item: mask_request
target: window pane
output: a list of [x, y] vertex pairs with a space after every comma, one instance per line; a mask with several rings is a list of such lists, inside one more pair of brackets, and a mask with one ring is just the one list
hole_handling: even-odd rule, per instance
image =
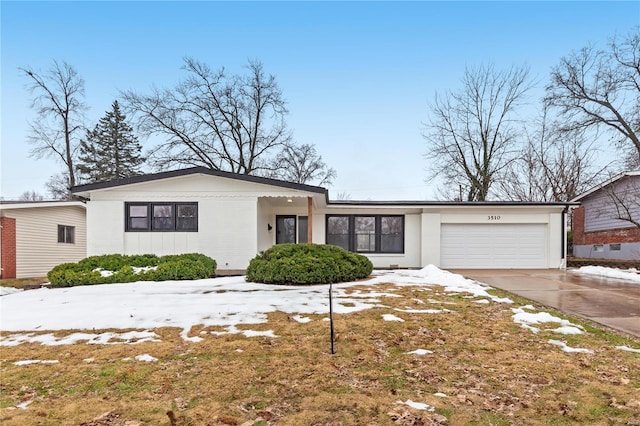
[[138, 230], [142, 229], [144, 230], [148, 229], [148, 219], [145, 215], [145, 217], [134, 217], [130, 218], [130, 229]]
[[66, 226], [65, 229], [65, 242], [68, 243], [74, 243], [74, 227], [70, 226]]
[[129, 216], [132, 217], [146, 217], [147, 215], [147, 207], [149, 206], [143, 205], [129, 205]]
[[58, 225], [58, 243], [63, 243], [64, 241], [64, 226], [60, 225]]
[[181, 231], [197, 231], [198, 227], [197, 212], [197, 204], [180, 204], [176, 205], [176, 230]]
[[349, 224], [348, 217], [337, 217], [333, 216], [328, 218], [327, 232], [330, 234], [347, 234], [348, 236], [349, 230]]
[[381, 252], [394, 253], [399, 253], [403, 252], [403, 218], [398, 216], [383, 216], [381, 219]]
[[149, 221], [148, 217], [149, 209], [149, 205], [145, 204], [127, 204], [127, 216], [126, 218], [127, 222], [127, 226], [126, 230], [140, 231], [144, 231], [149, 230]]
[[339, 216], [329, 216], [327, 221], [326, 244], [335, 245], [343, 248], [349, 251], [349, 217]]
[[375, 235], [376, 234], [375, 217], [355, 217], [354, 223], [355, 229], [356, 247], [356, 251], [364, 251], [371, 252], [375, 251], [376, 246], [375, 244], [376, 240]]
[[153, 229], [160, 230], [174, 230], [173, 221], [173, 212], [172, 205], [153, 205]]

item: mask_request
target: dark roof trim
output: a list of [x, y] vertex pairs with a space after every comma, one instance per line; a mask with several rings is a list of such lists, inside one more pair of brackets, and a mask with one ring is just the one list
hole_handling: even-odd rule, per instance
[[343, 200], [330, 200], [328, 204], [332, 206], [343, 206], [347, 207], [354, 206], [415, 206], [419, 207], [424, 206], [438, 206], [473, 207], [471, 206], [480, 207], [485, 206], [489, 207], [496, 206], [528, 206], [532, 207], [539, 206], [555, 206], [559, 207], [576, 206], [581, 204], [577, 202], [537, 202], [515, 201], [496, 201], [474, 202], [444, 201], [365, 201]]
[[328, 193], [327, 189], [321, 187], [284, 181], [280, 180], [256, 176], [240, 174], [200, 167], [194, 167], [192, 168], [182, 169], [164, 172], [134, 176], [134, 177], [94, 183], [74, 186], [71, 190], [72, 193], [104, 189], [158, 180], [195, 174], [203, 174], [244, 181], [298, 190], [323, 194], [327, 197]]

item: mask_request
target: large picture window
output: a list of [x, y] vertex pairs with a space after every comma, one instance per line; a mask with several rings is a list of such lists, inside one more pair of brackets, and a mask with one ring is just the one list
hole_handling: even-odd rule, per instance
[[400, 215], [326, 215], [326, 243], [339, 246], [351, 251], [366, 253], [404, 253], [404, 216]]
[[160, 202], [156, 203], [146, 202], [127, 202], [125, 205], [125, 232], [194, 232], [198, 230], [198, 203], [182, 203]]

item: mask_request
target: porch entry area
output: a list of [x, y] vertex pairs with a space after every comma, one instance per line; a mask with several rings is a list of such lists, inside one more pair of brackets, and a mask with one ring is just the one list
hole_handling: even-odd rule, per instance
[[284, 215], [276, 215], [276, 244], [291, 243], [308, 243], [308, 216]]

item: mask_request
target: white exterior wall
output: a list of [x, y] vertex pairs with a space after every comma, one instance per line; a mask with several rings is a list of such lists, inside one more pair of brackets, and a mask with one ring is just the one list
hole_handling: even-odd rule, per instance
[[[441, 229], [443, 224], [537, 224], [543, 224], [547, 233], [545, 246], [546, 268], [563, 267], [562, 238], [562, 206], [495, 205], [491, 206], [432, 204], [385, 205], [325, 204], [324, 194], [202, 174], [192, 174], [170, 178], [92, 191], [87, 206], [87, 218], [89, 230], [88, 255], [115, 253], [133, 254], [154, 253], [159, 255], [176, 253], [199, 252], [213, 257], [221, 270], [244, 270], [252, 257], [275, 244], [276, 232], [276, 215], [308, 216], [308, 197], [313, 196], [312, 230], [314, 243], [322, 244], [326, 242], [326, 215], [405, 215], [404, 241], [404, 254], [365, 253], [377, 269], [397, 266], [403, 268], [419, 268], [431, 263], [440, 267], [442, 251]], [[125, 202], [198, 202], [198, 232], [125, 232]]]
[[421, 262], [419, 266], [425, 266], [431, 264], [439, 266], [440, 262], [440, 248], [441, 214], [438, 212], [423, 212], [421, 215], [421, 246], [422, 250], [421, 255]]
[[[16, 278], [44, 277], [56, 265], [69, 262], [76, 262], [86, 257], [87, 249], [87, 239], [85, 213], [84, 207], [76, 206], [54, 206], [50, 207], [37, 207], [16, 209], [4, 208], [1, 215], [16, 219]], [[74, 243], [58, 243], [58, 225], [74, 226]]]
[[326, 215], [405, 215], [404, 253], [361, 253], [370, 259], [375, 268], [389, 268], [393, 265], [402, 268], [415, 268], [420, 267], [421, 263], [422, 225], [421, 220], [421, 215], [417, 212], [415, 208], [398, 208], [355, 207], [351, 208], [329, 208], [324, 210], [319, 214], [314, 214], [314, 242], [322, 244], [326, 243]]
[[[219, 269], [240, 270], [246, 269], [248, 263], [258, 252], [271, 246], [274, 232], [267, 232], [267, 222], [275, 228], [275, 217], [268, 200], [273, 197], [283, 198], [304, 196], [305, 203], [308, 194], [302, 191], [207, 175], [194, 175], [185, 176], [118, 187], [96, 191], [91, 194], [91, 201], [87, 202], [87, 219], [90, 232], [89, 238], [88, 255], [108, 254], [112, 253], [133, 254], [153, 253], [158, 255], [197, 252], [210, 256], [217, 261]], [[125, 202], [163, 202], [198, 202], [198, 232], [125, 232]]]

